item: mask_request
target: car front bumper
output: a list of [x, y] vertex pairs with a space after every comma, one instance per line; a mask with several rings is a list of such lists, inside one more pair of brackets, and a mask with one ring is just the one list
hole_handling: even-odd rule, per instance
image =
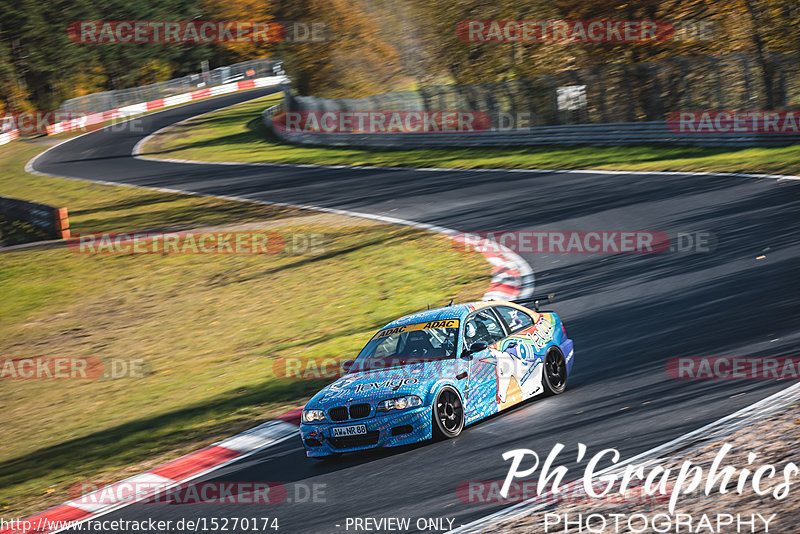
[[[431, 406], [423, 406], [415, 409], [384, 413], [367, 418], [334, 423], [300, 424], [301, 437], [308, 457], [321, 457], [346, 452], [350, 452], [375, 448], [401, 446], [423, 441], [432, 437], [432, 429]], [[367, 434], [340, 438], [333, 438], [333, 428], [357, 425], [366, 425]]]

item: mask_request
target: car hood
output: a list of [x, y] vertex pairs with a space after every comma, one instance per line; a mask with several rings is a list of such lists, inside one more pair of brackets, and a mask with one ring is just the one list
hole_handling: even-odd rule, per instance
[[424, 398], [433, 383], [442, 378], [452, 378], [456, 373], [457, 359], [420, 362], [384, 369], [378, 369], [348, 373], [323, 389], [308, 402], [307, 406], [317, 408], [326, 408], [336, 405], [363, 400], [373, 401], [414, 394]]

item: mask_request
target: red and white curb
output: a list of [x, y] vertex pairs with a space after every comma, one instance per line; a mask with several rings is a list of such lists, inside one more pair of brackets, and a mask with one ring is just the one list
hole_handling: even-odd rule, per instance
[[489, 288], [482, 298], [486, 300], [512, 300], [529, 296], [533, 293], [534, 281], [533, 271], [528, 263], [518, 255], [509, 249], [489, 240], [483, 239], [477, 243], [468, 243], [463, 234], [451, 234], [447, 231], [453, 241], [464, 245], [464, 250], [473, 250], [480, 251], [491, 265], [492, 276]]
[[0, 145], [8, 143], [18, 137], [19, 132], [15, 129], [16, 130], [11, 130], [4, 133], [0, 134]]
[[144, 113], [151, 111], [173, 106], [188, 103], [193, 101], [238, 91], [271, 86], [286, 82], [287, 78], [283, 76], [272, 76], [240, 81], [221, 85], [146, 102], [134, 104], [103, 112], [90, 114], [47, 126], [47, 135], [54, 135], [69, 131], [83, 129], [88, 126]]
[[[29, 530], [10, 528], [0, 530], [2, 534], [18, 533], [23, 534], [57, 532], [74, 526], [62, 522], [78, 522], [92, 519], [146, 499], [221, 468], [293, 437], [299, 433], [299, 408], [276, 420], [267, 422], [245, 432], [213, 444], [143, 473], [126, 479], [49, 509], [19, 522], [31, 525]], [[135, 496], [115, 500], [113, 496], [130, 494], [120, 489], [125, 487], [136, 488]], [[55, 524], [65, 525], [60, 528], [51, 528]]]

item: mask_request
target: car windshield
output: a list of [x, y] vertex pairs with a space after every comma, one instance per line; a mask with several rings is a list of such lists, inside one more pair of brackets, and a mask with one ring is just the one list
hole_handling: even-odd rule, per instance
[[459, 321], [453, 320], [432, 321], [382, 329], [374, 336], [361, 351], [350, 368], [350, 372], [390, 367], [429, 360], [455, 358]]

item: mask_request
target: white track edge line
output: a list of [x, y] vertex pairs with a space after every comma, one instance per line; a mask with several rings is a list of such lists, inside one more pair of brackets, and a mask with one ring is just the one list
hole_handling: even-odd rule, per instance
[[519, 169], [485, 168], [411, 167], [395, 166], [339, 165], [286, 163], [219, 162], [173, 158], [159, 158], [137, 154], [134, 158], [150, 161], [173, 163], [212, 165], [267, 167], [318, 168], [326, 169], [371, 170], [389, 171], [396, 170], [436, 172], [475, 172], [494, 173], [498, 172], [507, 173], [550, 174], [600, 174], [612, 176], [623, 176], [627, 175], [642, 176], [650, 176], [657, 175], [681, 177], [692, 177], [696, 176], [724, 178], [765, 179], [800, 181], [800, 176], [763, 174], [710, 172], [666, 171], [624, 171], [593, 169]]

